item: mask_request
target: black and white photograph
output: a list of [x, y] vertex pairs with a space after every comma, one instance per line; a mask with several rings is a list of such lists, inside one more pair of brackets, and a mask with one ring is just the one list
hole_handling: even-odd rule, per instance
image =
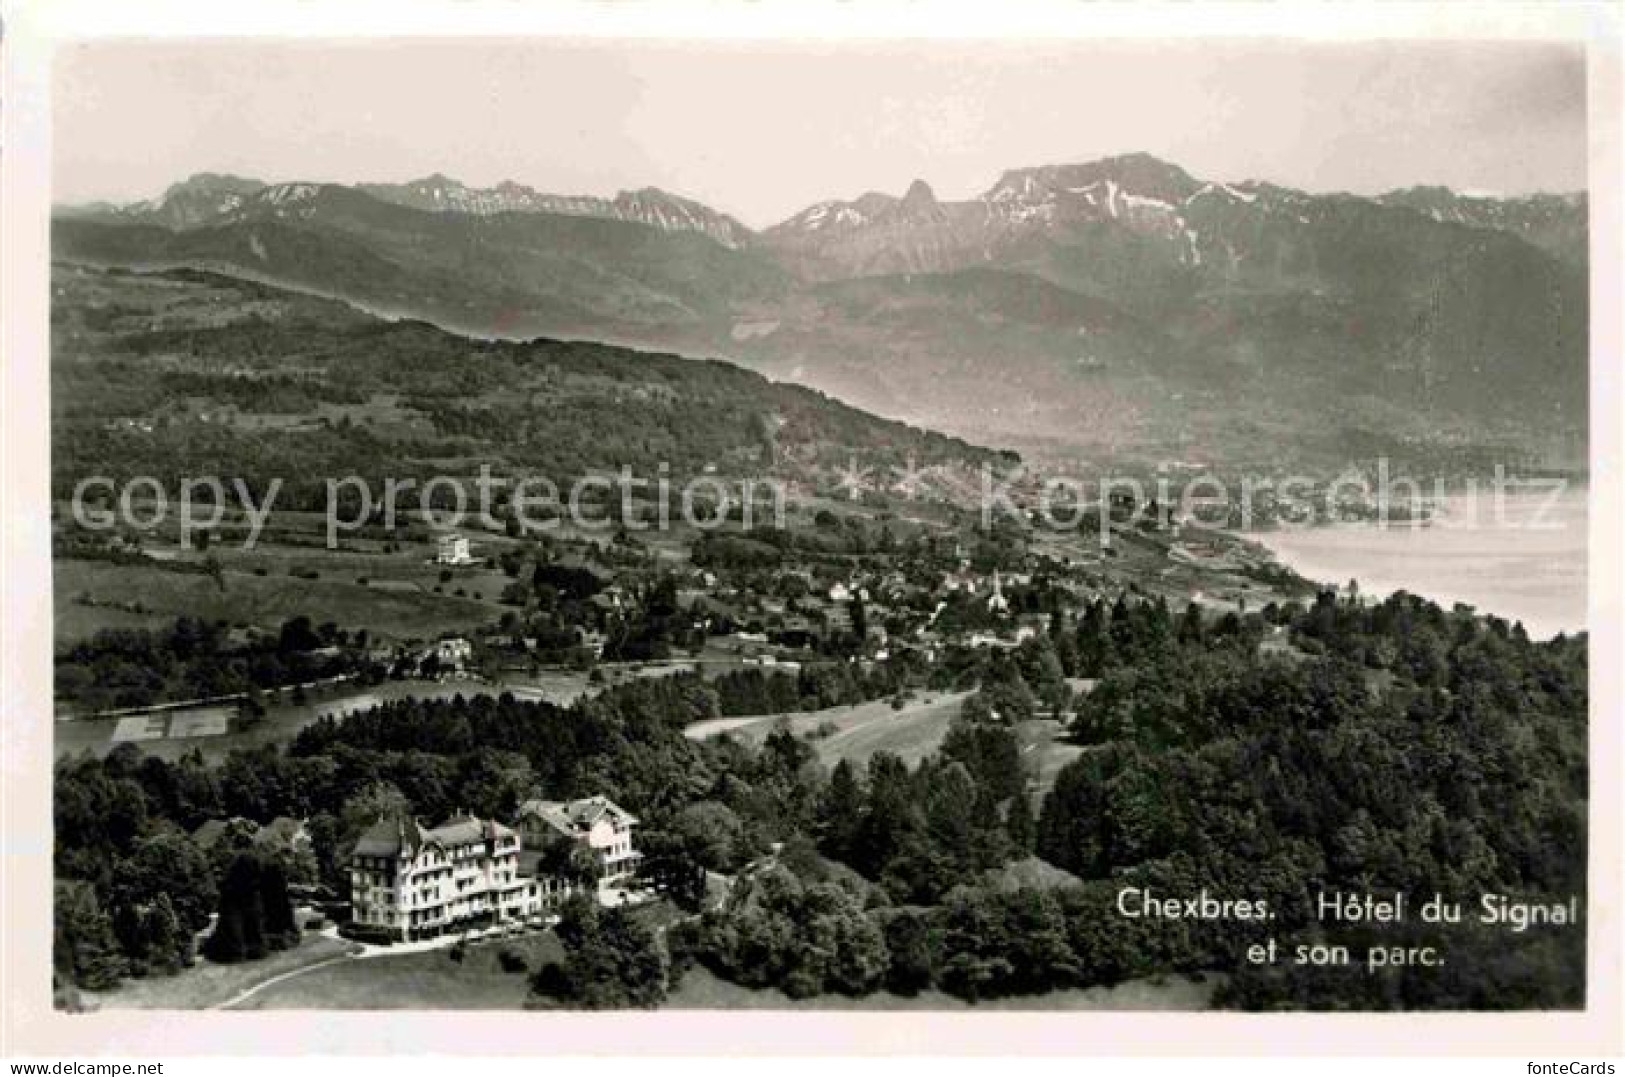
[[1591, 653], [1602, 618], [1618, 643], [1618, 551], [1592, 539], [1621, 482], [1593, 427], [1618, 410], [1619, 354], [1596, 349], [1598, 217], [1596, 118], [1594, 52], [1574, 36], [764, 37], [391, 34], [385, 24], [361, 34], [100, 36], [57, 42], [50, 58], [38, 418], [49, 462], [35, 473], [42, 615], [4, 627], [48, 669], [27, 749], [49, 797], [46, 837], [28, 839], [49, 900], [7, 926], [47, 945], [52, 1019], [215, 1011], [733, 1012], [946, 1014], [1583, 1013], [1619, 989], [1601, 982], [1596, 897], [1597, 772], [1595, 678], [1618, 700], [1618, 653]]

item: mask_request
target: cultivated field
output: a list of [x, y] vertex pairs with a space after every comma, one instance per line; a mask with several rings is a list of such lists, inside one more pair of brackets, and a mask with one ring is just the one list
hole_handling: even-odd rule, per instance
[[[510, 692], [520, 699], [543, 700], [565, 706], [590, 688], [585, 674], [569, 672], [543, 673], [539, 676], [495, 683], [461, 680], [440, 682], [416, 680], [388, 682], [362, 689], [347, 684], [310, 691], [306, 704], [272, 703], [263, 719], [246, 729], [201, 734], [186, 716], [196, 711], [55, 722], [53, 729], [54, 753], [59, 758], [86, 753], [103, 757], [121, 740], [140, 739], [143, 754], [173, 760], [197, 748], [207, 760], [218, 761], [232, 750], [284, 742], [324, 715], [337, 717], [404, 698], [431, 699]], [[143, 737], [130, 735], [141, 730]]]
[[126, 980], [116, 990], [105, 992], [81, 992], [82, 1001], [90, 1009], [133, 1009], [194, 1010], [218, 1006], [261, 984], [288, 973], [327, 961], [345, 959], [344, 955], [358, 949], [353, 943], [308, 933], [298, 947], [272, 954], [261, 960], [228, 965], [216, 964], [199, 957], [197, 965], [172, 976]]
[[93, 607], [74, 601], [74, 593], [63, 594], [64, 567], [75, 563], [68, 561], [57, 561], [53, 566], [53, 572], [57, 579], [54, 604], [52, 634], [55, 641], [69, 643], [88, 638], [103, 629], [112, 628], [122, 629], [131, 628], [159, 629], [172, 624], [175, 615], [135, 611], [110, 607]]
[[1116, 986], [1056, 991], [1040, 995], [989, 1000], [973, 1004], [933, 989], [910, 997], [881, 992], [858, 998], [830, 994], [796, 1001], [777, 989], [751, 989], [724, 981], [699, 966], [688, 971], [664, 1005], [670, 1009], [741, 1010], [804, 1010], [1023, 1011], [1199, 1011], [1207, 1009], [1221, 978], [1209, 976], [1202, 979], [1180, 976], [1130, 981]]

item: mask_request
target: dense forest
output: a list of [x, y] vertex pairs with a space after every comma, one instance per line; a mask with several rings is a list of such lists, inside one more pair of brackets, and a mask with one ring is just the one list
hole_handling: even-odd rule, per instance
[[[585, 1005], [652, 1005], [694, 963], [745, 986], [774, 986], [790, 994], [946, 991], [968, 999], [1031, 994], [1166, 972], [1226, 973], [1217, 1004], [1245, 1008], [1503, 1008], [1580, 1006], [1584, 996], [1584, 931], [1546, 925], [1517, 932], [1477, 925], [1326, 926], [1313, 913], [1321, 891], [1438, 893], [1473, 906], [1482, 892], [1550, 902], [1586, 892], [1586, 638], [1531, 642], [1518, 627], [1400, 594], [1374, 606], [1325, 594], [1309, 603], [1216, 618], [1147, 600], [1096, 601], [1011, 653], [960, 653], [951, 670], [916, 670], [904, 679], [835, 662], [794, 673], [751, 671], [709, 683], [691, 675], [631, 682], [565, 708], [498, 697], [402, 702], [310, 726], [285, 747], [237, 752], [215, 767], [194, 756], [169, 764], [124, 745], [106, 759], [62, 761], [57, 777], [58, 969], [85, 984], [150, 948], [137, 921], [165, 897], [185, 923], [262, 876], [200, 857], [186, 833], [209, 818], [309, 819], [317, 879], [337, 884], [346, 843], [382, 810], [510, 816], [521, 797], [607, 794], [638, 815], [650, 879], [689, 913], [660, 940], [613, 915], [571, 911], [565, 963], [538, 972], [537, 996]], [[681, 730], [705, 717], [833, 705], [943, 683], [978, 686], [937, 751], [912, 767], [886, 753], [825, 769], [809, 740], [781, 728], [757, 746], [727, 737], [695, 742]], [[1261, 941], [1408, 944], [1423, 933], [1449, 955], [1443, 966], [1377, 970], [1248, 964], [1241, 955]], [[1077, 702], [1072, 734], [1084, 749], [1036, 803], [1015, 734], [1041, 701], [1067, 702], [1065, 676], [1096, 680]], [[1124, 919], [1116, 903], [1123, 887], [1265, 900], [1276, 915], [1269, 923]], [[707, 870], [736, 877], [721, 903], [705, 903]], [[153, 884], [141, 867], [156, 861], [191, 866]]]

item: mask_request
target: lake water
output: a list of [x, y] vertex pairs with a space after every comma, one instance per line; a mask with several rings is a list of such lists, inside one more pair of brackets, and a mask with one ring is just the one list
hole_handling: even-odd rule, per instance
[[1542, 638], [1587, 627], [1587, 491], [1584, 485], [1572, 484], [1556, 497], [1547, 492], [1508, 492], [1497, 499], [1492, 490], [1446, 498], [1431, 526], [1353, 524], [1255, 533], [1247, 536], [1272, 550], [1280, 561], [1307, 578], [1341, 586], [1354, 578], [1365, 595], [1383, 596], [1402, 589], [1447, 606], [1459, 602], [1522, 624], [1533, 637]]

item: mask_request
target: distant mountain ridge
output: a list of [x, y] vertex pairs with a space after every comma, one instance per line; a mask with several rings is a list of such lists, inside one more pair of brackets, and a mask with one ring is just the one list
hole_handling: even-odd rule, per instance
[[224, 174], [204, 172], [171, 185], [159, 198], [122, 205], [103, 203], [59, 209], [58, 213], [84, 219], [106, 218], [134, 223], [154, 224], [175, 229], [193, 228], [216, 223], [241, 207], [245, 201], [268, 187], [263, 181]]
[[702, 234], [729, 248], [740, 248], [751, 242], [752, 232], [735, 219], [698, 202], [651, 187], [618, 193], [612, 200], [594, 196], [563, 196], [539, 192], [508, 180], [488, 189], [470, 188], [441, 174], [402, 184], [357, 184], [357, 189], [384, 200], [431, 211], [468, 213], [484, 215], [507, 212], [548, 213], [610, 219], [639, 223], [666, 231], [690, 231]]
[[1116, 454], [1186, 457], [1204, 445], [1220, 456], [1283, 463], [1297, 454], [1334, 458], [1348, 445], [1446, 446], [1535, 443], [1556, 430], [1584, 433], [1588, 405], [1588, 206], [1584, 194], [1497, 198], [1417, 187], [1374, 197], [1308, 193], [1263, 181], [1211, 181], [1144, 153], [1007, 170], [978, 197], [945, 202], [921, 179], [904, 192], [819, 202], [758, 233], [701, 203], [649, 189], [606, 198], [547, 195], [513, 182], [478, 190], [438, 174], [405, 184], [273, 184], [205, 173], [146, 203], [59, 210], [53, 249], [64, 260], [150, 269], [193, 266], [301, 288], [480, 335], [576, 337], [742, 361], [773, 377], [809, 385], [872, 411], [984, 441], [1031, 435]]
[[[693, 231], [734, 250], [758, 243], [783, 247], [799, 234], [829, 234], [897, 223], [983, 225], [1051, 224], [1110, 218], [1173, 222], [1170, 211], [1204, 195], [1252, 204], [1262, 190], [1295, 205], [1321, 198], [1359, 199], [1359, 195], [1315, 195], [1258, 181], [1226, 182], [1196, 180], [1182, 168], [1142, 152], [1078, 163], [1008, 169], [985, 193], [965, 202], [939, 202], [926, 180], [916, 179], [902, 197], [872, 191], [852, 201], [821, 201], [758, 233], [722, 211], [651, 186], [613, 196], [549, 194], [510, 180], [489, 188], [471, 187], [441, 173], [402, 183], [360, 182], [349, 187], [378, 199], [421, 210], [487, 216], [500, 213], [543, 213], [627, 221], [667, 231]], [[1417, 186], [1387, 192], [1365, 200], [1379, 205], [1410, 209], [1439, 222], [1510, 232], [1537, 243], [1550, 232], [1583, 241], [1587, 202], [1584, 192], [1499, 197], [1436, 186]], [[203, 172], [173, 184], [159, 198], [120, 205], [105, 203], [57, 207], [58, 215], [79, 219], [109, 218], [182, 229], [227, 223], [236, 213], [252, 212], [254, 199], [281, 200], [273, 192], [341, 185], [267, 182], [228, 174]]]
[[1507, 232], [1518, 235], [1573, 264], [1585, 265], [1587, 246], [1587, 196], [1583, 193], [1543, 194], [1509, 197], [1455, 192], [1443, 186], [1405, 188], [1381, 195], [1377, 200], [1386, 205], [1404, 206], [1426, 214], [1435, 220]]

